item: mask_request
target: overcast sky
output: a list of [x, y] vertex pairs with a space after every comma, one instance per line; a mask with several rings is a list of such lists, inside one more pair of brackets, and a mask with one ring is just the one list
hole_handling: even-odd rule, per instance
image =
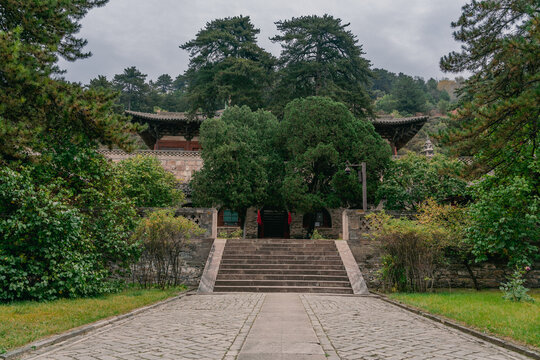
[[186, 70], [189, 59], [187, 52], [180, 49], [179, 45], [193, 38], [197, 32], [213, 19], [239, 15], [249, 15], [255, 26], [261, 30], [258, 39], [259, 45], [279, 57], [280, 46], [268, 40], [278, 32], [273, 22], [297, 16], [329, 14], [342, 19], [344, 23], [350, 23], [350, 29], [357, 37], [372, 66], [416, 76], [441, 78], [446, 77], [454, 78], [455, 74], [443, 74], [438, 65], [440, 57], [452, 50], [458, 50], [461, 45], [452, 40], [450, 22], [458, 19], [466, 0], [242, 0], [221, 1], [217, 0], [111, 0], [106, 6], [92, 10], [82, 21], [80, 36], [89, 40], [86, 49], [94, 53], [91, 58], [70, 63], [62, 61], [60, 65], [67, 70], [66, 79], [73, 81], [87, 82], [98, 75], [105, 75], [110, 79], [125, 68], [133, 65], [153, 79], [166, 72], [174, 77]]

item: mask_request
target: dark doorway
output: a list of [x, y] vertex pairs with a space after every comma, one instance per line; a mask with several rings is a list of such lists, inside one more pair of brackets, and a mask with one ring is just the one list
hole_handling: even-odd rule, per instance
[[261, 215], [262, 225], [259, 225], [259, 237], [264, 238], [289, 238], [289, 233], [288, 214], [285, 210], [266, 209], [261, 210]]

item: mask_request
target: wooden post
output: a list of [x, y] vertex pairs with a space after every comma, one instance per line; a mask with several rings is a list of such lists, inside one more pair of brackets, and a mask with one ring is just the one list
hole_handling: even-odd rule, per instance
[[363, 206], [363, 210], [365, 214], [367, 211], [367, 183], [366, 185], [367, 180], [366, 167], [366, 163], [364, 162], [361, 163], [362, 175], [362, 186]]

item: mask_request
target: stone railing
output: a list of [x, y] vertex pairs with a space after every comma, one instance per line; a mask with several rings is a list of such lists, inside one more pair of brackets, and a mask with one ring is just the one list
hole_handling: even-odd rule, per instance
[[103, 150], [99, 150], [98, 152], [111, 159], [118, 158], [127, 158], [132, 157], [138, 155], [146, 155], [160, 157], [200, 157], [200, 151], [172, 150], [136, 150], [130, 153], [128, 153], [122, 150], [116, 149], [109, 150], [108, 148]]

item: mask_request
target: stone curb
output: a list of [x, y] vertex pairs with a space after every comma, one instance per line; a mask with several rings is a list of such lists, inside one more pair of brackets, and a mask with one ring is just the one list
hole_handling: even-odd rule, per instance
[[108, 319], [102, 320], [86, 325], [84, 325], [76, 329], [67, 331], [63, 333], [41, 340], [33, 342], [0, 355], [0, 360], [14, 360], [29, 352], [44, 348], [88, 333], [103, 327], [134, 316], [143, 312], [182, 298], [189, 295], [194, 295], [197, 291], [194, 289], [190, 289], [174, 297], [149, 305], [134, 310], [125, 314], [115, 316]]
[[377, 297], [386, 302], [399, 307], [403, 309], [447, 326], [481, 339], [485, 341], [512, 351], [516, 352], [534, 359], [540, 360], [540, 353], [522, 346], [514, 344], [510, 342], [491, 335], [488, 335], [482, 332], [478, 331], [442, 317], [428, 313], [397, 301], [390, 299], [384, 294], [373, 292]]

